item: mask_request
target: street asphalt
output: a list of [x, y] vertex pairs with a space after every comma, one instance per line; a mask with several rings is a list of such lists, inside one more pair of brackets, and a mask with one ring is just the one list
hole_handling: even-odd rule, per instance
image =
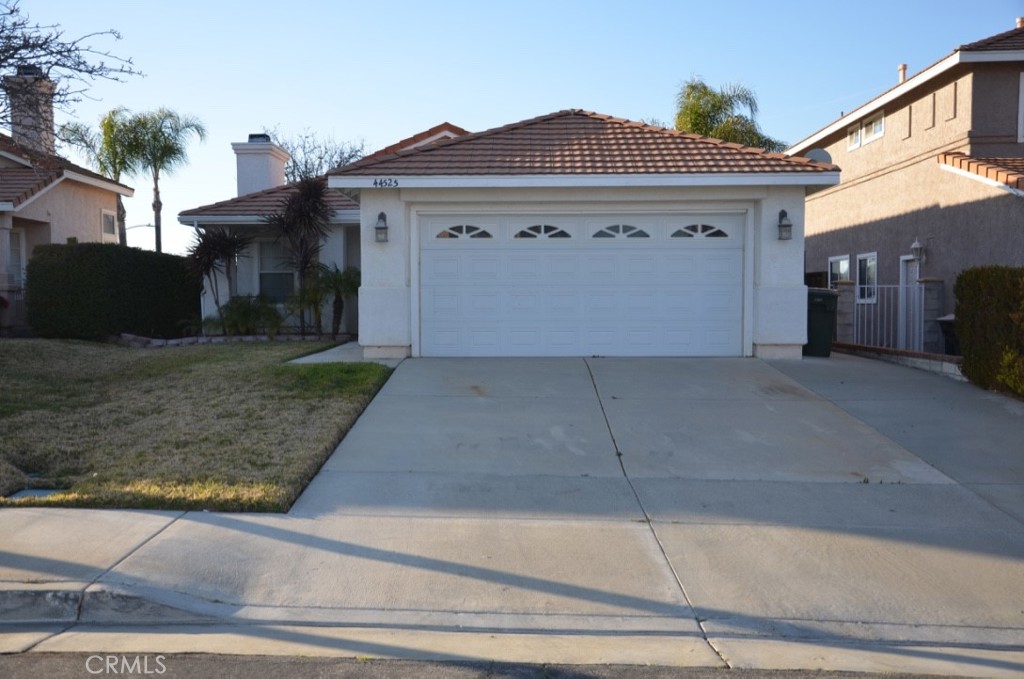
[[924, 673], [973, 676], [1021, 676], [1024, 663], [1024, 402], [921, 371], [834, 353], [831, 358], [768, 362], [755, 359], [406, 359], [287, 515], [12, 508], [0, 510], [0, 653], [222, 654], [547, 664]]

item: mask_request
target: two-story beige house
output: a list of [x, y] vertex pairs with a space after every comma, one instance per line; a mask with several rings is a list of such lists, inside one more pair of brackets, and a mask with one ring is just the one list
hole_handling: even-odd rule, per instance
[[[909, 78], [901, 64], [896, 85], [789, 148], [787, 153], [835, 163], [842, 168], [841, 183], [808, 196], [806, 207], [806, 270], [810, 284], [835, 285], [838, 280], [853, 280], [856, 305], [876, 336], [858, 341], [913, 350], [942, 351], [942, 341], [933, 320], [954, 310], [953, 287], [958, 273], [970, 267], [990, 264], [1024, 266], [1024, 20], [1018, 19], [1015, 29], [959, 47], [950, 54]], [[925, 311], [921, 291], [927, 291], [933, 301]]]

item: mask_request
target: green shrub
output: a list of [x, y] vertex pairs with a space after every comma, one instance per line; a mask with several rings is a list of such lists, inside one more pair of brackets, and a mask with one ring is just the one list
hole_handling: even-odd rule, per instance
[[220, 308], [223, 318], [223, 330], [226, 335], [245, 335], [266, 334], [272, 337], [279, 333], [283, 323], [282, 317], [275, 307], [262, 295], [256, 296], [235, 296]]
[[39, 337], [100, 340], [123, 332], [157, 338], [180, 337], [198, 317], [200, 288], [199, 280], [189, 269], [183, 257], [108, 244], [85, 243], [61, 245], [47, 245], [36, 247], [27, 267], [26, 304], [29, 324]]
[[965, 270], [958, 276], [954, 289], [956, 297], [956, 330], [963, 356], [963, 372], [974, 384], [991, 389], [1009, 389], [1024, 396], [1024, 268], [988, 266]]

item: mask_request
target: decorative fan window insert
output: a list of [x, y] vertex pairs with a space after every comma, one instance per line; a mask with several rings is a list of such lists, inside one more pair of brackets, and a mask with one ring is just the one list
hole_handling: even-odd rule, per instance
[[440, 239], [469, 238], [481, 238], [485, 239], [492, 238], [491, 233], [483, 228], [471, 225], [456, 225], [445, 229], [439, 232], [436, 237]]
[[593, 234], [592, 238], [615, 238], [619, 237], [634, 238], [650, 238], [649, 234], [644, 230], [634, 226], [625, 224], [615, 224], [599, 230]]
[[523, 229], [516, 233], [514, 238], [571, 238], [571, 235], [566, 231], [558, 227], [548, 224], [538, 224]]
[[671, 238], [729, 238], [728, 234], [719, 228], [708, 224], [692, 224], [676, 230], [671, 234]]

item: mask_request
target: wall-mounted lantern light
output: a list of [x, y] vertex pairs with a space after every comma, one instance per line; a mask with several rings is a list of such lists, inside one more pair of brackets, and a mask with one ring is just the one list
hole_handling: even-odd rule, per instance
[[388, 226], [385, 212], [383, 211], [379, 213], [375, 228], [375, 242], [380, 243], [384, 243], [388, 242]]
[[910, 248], [912, 257], [916, 260], [923, 263], [926, 259], [926, 254], [924, 245], [921, 244], [919, 240], [915, 238], [915, 240]]
[[786, 210], [780, 210], [778, 224], [778, 240], [792, 240], [792, 233], [793, 225], [789, 218]]

